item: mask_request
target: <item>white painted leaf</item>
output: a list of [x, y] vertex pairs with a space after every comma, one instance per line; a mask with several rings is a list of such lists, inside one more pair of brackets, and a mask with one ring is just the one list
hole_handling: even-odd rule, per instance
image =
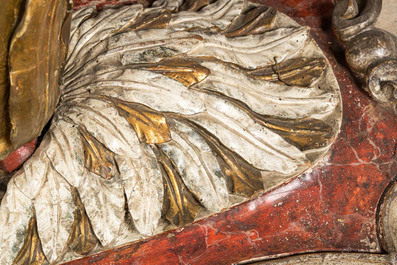
[[185, 184], [192, 193], [196, 195], [202, 205], [209, 210], [218, 212], [227, 207], [229, 202], [228, 193], [225, 181], [222, 177], [222, 174], [217, 161], [208, 145], [202, 137], [189, 127], [177, 121], [172, 121], [171, 136], [173, 140], [167, 143], [161, 144], [162, 149], [175, 164]]
[[246, 68], [255, 68], [262, 65], [275, 64], [275, 57], [278, 62], [290, 58], [302, 49], [302, 48], [311, 38], [309, 34], [309, 28], [305, 27], [297, 28], [283, 28], [263, 33], [264, 34], [232, 38], [228, 38], [220, 34], [201, 34], [204, 38], [204, 44], [187, 53], [191, 56], [212, 56], [224, 61], [237, 64]]
[[[57, 120], [52, 126], [45, 137], [49, 137], [50, 141], [47, 148], [43, 152], [50, 161], [55, 170], [67, 181], [69, 185], [76, 187], [78, 186], [85, 170], [84, 167], [84, 156], [80, 136], [76, 126], [62, 120]], [[44, 163], [42, 160], [38, 163]]]
[[244, 0], [219, 0], [203, 8], [197, 12], [191, 11], [183, 11], [178, 13], [174, 15], [170, 23], [171, 27], [177, 30], [184, 30], [187, 28], [196, 28], [196, 27], [205, 29], [213, 27], [217, 27], [223, 30], [227, 28], [230, 24], [232, 20], [240, 14], [244, 5]]
[[102, 179], [97, 175], [87, 170], [83, 176], [80, 186], [77, 189], [81, 198], [95, 234], [103, 246], [108, 246], [114, 241], [118, 235], [121, 225], [124, 221], [125, 213], [124, 208], [125, 204], [123, 187], [119, 181], [112, 179], [110, 181]]
[[286, 142], [282, 137], [268, 129], [258, 124], [242, 110], [232, 104], [223, 98], [211, 95], [203, 94], [202, 99], [207, 105], [207, 112], [192, 117], [193, 120], [213, 134], [226, 146], [240, 155], [255, 167], [261, 170], [274, 171], [287, 174], [294, 173], [300, 167], [305, 166], [308, 160], [302, 152], [294, 146]]
[[339, 101], [338, 96], [332, 92], [326, 92], [316, 87], [299, 87], [291, 86], [258, 80], [248, 77], [243, 71], [223, 64], [212, 62], [203, 62], [202, 65], [210, 69], [212, 73], [204, 81], [195, 85], [196, 88], [216, 91], [245, 103], [254, 111], [260, 114], [271, 115], [277, 117], [293, 119], [307, 117], [313, 114], [326, 113], [334, 110]]
[[125, 65], [136, 63], [152, 63], [160, 61], [162, 59], [186, 53], [193, 49], [203, 41], [199, 35], [190, 33], [185, 31], [176, 31], [173, 29], [150, 29], [136, 32], [134, 31], [129, 31], [121, 34], [115, 35], [109, 38], [108, 47], [108, 52], [100, 56], [103, 57], [118, 53], [124, 66]]
[[[83, 21], [84, 21], [90, 18], [95, 12], [97, 7], [91, 6], [88, 7], [79, 9], [72, 12], [72, 16], [70, 29], [70, 33], [69, 46], [72, 47], [76, 46], [80, 32], [79, 27]], [[69, 57], [72, 50], [68, 48], [68, 57]]]
[[74, 33], [71, 39], [71, 44], [75, 46], [69, 46], [69, 54], [65, 68], [65, 75], [67, 76], [69, 71], [73, 68], [75, 64], [81, 60], [81, 55], [86, 53], [94, 46], [98, 44], [98, 42], [107, 38], [115, 31], [128, 24], [132, 23], [144, 7], [140, 5], [130, 5], [119, 8], [117, 13], [110, 9], [106, 9], [98, 13], [98, 15], [81, 23]]
[[75, 208], [73, 198], [71, 192], [71, 187], [59, 174], [51, 165], [45, 175], [47, 180], [34, 200], [34, 205], [37, 223], [37, 229], [42, 246], [43, 251], [49, 262], [53, 263], [62, 258], [67, 248], [67, 243], [72, 227], [74, 219], [74, 212]]
[[21, 169], [17, 171], [13, 177], [13, 181], [23, 194], [29, 198], [33, 199], [39, 191], [46, 179], [45, 176], [46, 172], [49, 170], [50, 164], [44, 151], [47, 149], [50, 143], [50, 138], [47, 136], [45, 136], [36, 152], [32, 156], [29, 160], [26, 161]]
[[[140, 157], [139, 150], [135, 152], [135, 146], [139, 145], [140, 143], [133, 128], [131, 126], [124, 118], [120, 116], [116, 109], [109, 103], [99, 99], [91, 98], [81, 98], [83, 99], [73, 101], [72, 105], [67, 113], [67, 117], [73, 121], [78, 126], [84, 126], [89, 133], [110, 150], [114, 153], [131, 157]], [[76, 133], [78, 137], [78, 132], [76, 132]], [[81, 139], [80, 141], [80, 147], [81, 145]]]
[[11, 180], [8, 184], [6, 193], [2, 200], [0, 208], [0, 260], [0, 264], [8, 265], [13, 263], [13, 262], [24, 243], [25, 237], [30, 219], [33, 215], [31, 201], [31, 199], [29, 198], [18, 189], [13, 180]]
[[92, 84], [73, 92], [77, 95], [83, 91], [90, 91], [90, 93], [86, 92], [78, 97], [88, 97], [92, 94], [104, 95], [120, 99], [125, 101], [143, 104], [158, 111], [169, 112], [174, 112], [188, 115], [198, 113], [205, 110], [204, 104], [197, 96], [197, 92], [190, 90], [179, 82], [160, 74], [148, 71], [136, 70], [125, 70], [123, 74], [113, 78], [113, 80], [101, 81], [93, 82]]
[[134, 150], [140, 149], [141, 157], [135, 159], [118, 156], [116, 159], [120, 172], [120, 176], [124, 181], [124, 188], [128, 203], [128, 208], [134, 222], [136, 229], [142, 234], [148, 236], [152, 235], [157, 227], [161, 216], [161, 212], [163, 205], [163, 199], [164, 193], [162, 175], [157, 161], [153, 152], [148, 145], [144, 144], [139, 145]]
[[[136, 32], [130, 31], [110, 36], [88, 50], [81, 54], [79, 61], [73, 62], [73, 68], [64, 74], [65, 85], [69, 88], [71, 82], [76, 82], [76, 80], [85, 76], [95, 75], [103, 70], [108, 71], [109, 67], [116, 67], [121, 68], [125, 65], [140, 63], [157, 62], [165, 58], [182, 54], [188, 52], [202, 42], [202, 38], [198, 35], [187, 32], [174, 32], [173, 30], [161, 29], [155, 29]], [[79, 48], [86, 49], [85, 46]]]

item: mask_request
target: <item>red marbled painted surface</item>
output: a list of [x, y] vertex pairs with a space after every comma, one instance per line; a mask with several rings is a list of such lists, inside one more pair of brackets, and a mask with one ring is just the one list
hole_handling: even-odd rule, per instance
[[[328, 250], [339, 251], [382, 252], [376, 230], [376, 208], [383, 191], [397, 171], [396, 146], [397, 132], [397, 116], [389, 109], [372, 102], [367, 95], [358, 88], [345, 66], [341, 50], [331, 32], [330, 19], [334, 3], [332, 0], [259, 0], [258, 2], [276, 7], [281, 11], [293, 17], [300, 23], [311, 27], [313, 36], [326, 53], [334, 69], [342, 91], [344, 114], [342, 130], [326, 161], [309, 172], [278, 188], [251, 201], [185, 227], [145, 240], [69, 263], [74, 264], [228, 264], [259, 257]], [[90, 1], [76, 0], [76, 8]], [[101, 7], [105, 1], [92, 1]], [[113, 3], [118, 1], [107, 1]]]

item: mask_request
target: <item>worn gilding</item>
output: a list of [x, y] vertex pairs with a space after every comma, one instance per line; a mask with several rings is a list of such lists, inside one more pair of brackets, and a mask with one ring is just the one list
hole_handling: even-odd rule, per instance
[[168, 142], [171, 138], [170, 132], [164, 116], [163, 114], [143, 105], [134, 103], [126, 102], [120, 100], [112, 99], [113, 104], [119, 112], [127, 121], [134, 129], [140, 141], [150, 144], [156, 144]]
[[212, 150], [216, 154], [216, 158], [222, 171], [224, 177], [229, 191], [235, 194], [248, 197], [253, 195], [257, 191], [263, 189], [263, 182], [261, 172], [246, 161], [240, 156], [223, 145], [215, 136], [197, 124], [186, 119], [184, 119], [174, 115], [169, 115], [174, 118], [194, 128], [201, 137], [203, 137]]
[[221, 93], [204, 89], [203, 92], [217, 96], [226, 100], [246, 113], [259, 124], [275, 132], [285, 139], [289, 143], [294, 145], [302, 151], [327, 146], [332, 140], [332, 135], [333, 131], [331, 127], [322, 121], [314, 118], [292, 119], [275, 118], [268, 115], [262, 115], [253, 111], [244, 103], [238, 100], [228, 97]]
[[136, 22], [130, 27], [129, 26], [129, 30], [136, 30], [134, 31], [149, 29], [161, 29], [166, 28], [172, 16], [171, 11], [167, 10], [163, 10], [163, 11], [158, 14], [159, 13], [150, 13], [144, 16], [138, 18]]
[[288, 84], [286, 85], [291, 85], [307, 87], [311, 86], [314, 81], [318, 80], [322, 75], [326, 69], [327, 63], [324, 58], [298, 58], [284, 61], [280, 63], [273, 64], [275, 65], [256, 68], [256, 69], [247, 71], [247, 74], [251, 77], [261, 80]]
[[74, 214], [74, 222], [72, 227], [72, 231], [69, 238], [69, 247], [76, 253], [81, 255], [85, 255], [91, 252], [95, 247], [98, 243], [98, 240], [93, 231], [87, 215], [85, 211], [84, 206], [76, 190], [73, 190], [73, 198], [77, 207]]
[[46, 258], [42, 250], [41, 242], [38, 235], [37, 229], [36, 218], [32, 217], [29, 222], [27, 233], [24, 244], [22, 248], [19, 252], [17, 257], [15, 259], [13, 265], [40, 265], [46, 263]]
[[275, 119], [271, 117], [256, 115], [255, 120], [259, 123], [277, 133], [281, 136], [288, 142], [294, 145], [303, 151], [308, 150], [315, 148], [320, 148], [325, 146], [329, 144], [332, 140], [332, 128], [321, 120], [309, 118], [299, 119], [301, 120], [279, 119]]
[[0, 158], [4, 158], [7, 153], [9, 153], [12, 147], [9, 138], [9, 132], [10, 126], [9, 121], [8, 106], [9, 88], [8, 67], [7, 62], [8, 58], [9, 40], [15, 28], [19, 15], [19, 9], [22, 1], [6, 0], [2, 2], [2, 7], [0, 10]]
[[[2, 158], [16, 148], [32, 140], [38, 136], [52, 115], [59, 100], [59, 78], [62, 71], [62, 65], [66, 55], [69, 30], [70, 11], [72, 4], [71, 0], [53, 1], [30, 0], [25, 3], [23, 15], [11, 39], [8, 53], [8, 66], [10, 83], [8, 105], [9, 123], [4, 128], [10, 127], [9, 138], [2, 141], [9, 140], [11, 145], [1, 147], [0, 152]], [[8, 119], [1, 119], [7, 121]]]
[[187, 0], [189, 1], [185, 1], [185, 3], [180, 7], [180, 11], [197, 11], [204, 7], [212, 2], [213, 1], [207, 0]]
[[150, 65], [145, 67], [147, 69], [152, 71], [161, 73], [175, 80], [180, 82], [188, 87], [195, 85], [203, 80], [211, 73], [209, 69], [201, 65], [197, 62], [193, 60], [189, 60], [178, 58], [173, 59], [167, 59], [162, 61], [157, 64]]
[[255, 7], [249, 10], [237, 17], [225, 31], [225, 36], [230, 37], [249, 36], [247, 35], [259, 34], [272, 29], [273, 28], [276, 15], [276, 9], [271, 7], [259, 6], [260, 7]]
[[182, 180], [180, 174], [173, 163], [159, 147], [153, 146], [153, 150], [159, 162], [162, 172], [164, 181], [165, 193], [165, 200], [163, 208], [163, 215], [171, 224], [178, 226], [190, 223], [194, 221], [198, 213], [200, 206], [198, 202], [191, 192], [188, 189]]
[[79, 127], [84, 154], [84, 164], [87, 169], [96, 174], [104, 178], [109, 180], [118, 173], [117, 167], [115, 164], [114, 153], [109, 150], [93, 136], [83, 127]]

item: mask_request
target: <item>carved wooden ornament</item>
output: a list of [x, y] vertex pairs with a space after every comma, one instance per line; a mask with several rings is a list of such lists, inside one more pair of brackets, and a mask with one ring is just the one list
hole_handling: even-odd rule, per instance
[[[153, 235], [223, 210], [283, 183], [313, 166], [323, 158], [339, 131], [341, 120], [341, 99], [338, 86], [329, 63], [310, 35], [308, 30], [274, 9], [238, 0], [198, 1], [173, 1], [159, 0], [148, 9], [139, 4], [98, 11], [91, 7], [78, 10], [72, 15], [69, 48], [60, 84], [60, 99], [51, 122], [36, 152], [11, 179], [0, 207], [0, 264], [22, 263], [26, 261], [57, 263]], [[48, 65], [51, 73], [61, 70]]]

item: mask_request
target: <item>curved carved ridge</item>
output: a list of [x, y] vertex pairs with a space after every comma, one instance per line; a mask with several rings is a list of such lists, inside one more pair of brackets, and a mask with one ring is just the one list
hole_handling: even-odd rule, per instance
[[216, 158], [219, 164], [226, 182], [228, 189], [230, 193], [248, 197], [252, 196], [255, 193], [263, 189], [263, 182], [261, 172], [250, 164], [237, 154], [225, 147], [216, 137], [199, 125], [187, 119], [172, 115], [167, 115], [171, 118], [186, 124], [195, 130], [203, 137], [207, 144], [211, 147], [212, 151], [216, 154]]
[[[72, 21], [70, 46], [61, 87], [61, 99], [48, 132], [44, 137], [37, 151], [13, 177], [0, 209], [0, 224], [6, 224], [9, 209], [14, 208], [16, 193], [19, 197], [17, 210], [11, 213], [19, 218], [8, 230], [0, 232], [0, 247], [8, 250], [0, 255], [0, 263], [7, 264], [21, 251], [22, 245], [9, 231], [22, 230], [26, 236], [32, 207], [41, 207], [40, 219], [37, 215], [37, 233], [41, 240], [43, 252], [49, 263], [57, 263], [66, 258], [77, 257], [125, 243], [127, 241], [153, 235], [173, 227], [183, 225], [209, 214], [221, 211], [233, 205], [231, 197], [239, 202], [271, 187], [268, 178], [275, 174], [285, 182], [319, 161], [335, 139], [340, 127], [340, 93], [328, 62], [308, 34], [308, 30], [270, 8], [246, 3], [240, 0], [219, 1], [157, 1], [152, 8], [145, 9], [140, 5], [125, 6], [118, 9], [106, 9], [96, 15], [90, 8], [76, 12]], [[276, 19], [281, 19], [290, 27], [276, 28]], [[43, 217], [48, 214], [48, 223]], [[15, 246], [11, 252], [9, 245]]]
[[91, 224], [85, 210], [84, 206], [76, 189], [73, 189], [72, 192], [73, 197], [76, 207], [74, 214], [74, 220], [71, 231], [70, 236], [68, 240], [68, 245], [72, 251], [80, 255], [87, 255], [97, 246], [99, 242], [93, 231]]
[[157, 146], [152, 146], [153, 150], [161, 167], [164, 180], [165, 192], [165, 197], [163, 209], [163, 216], [172, 224], [178, 226], [184, 225], [193, 222], [197, 216], [200, 206], [198, 201], [185, 185], [173, 161]]
[[267, 115], [262, 115], [253, 111], [244, 103], [238, 100], [228, 97], [221, 93], [209, 90], [202, 90], [202, 92], [223, 98], [246, 113], [259, 124], [275, 132], [284, 138], [288, 142], [294, 145], [302, 151], [323, 147], [329, 145], [332, 140], [332, 128], [320, 120], [308, 118], [298, 119], [283, 119], [277, 118]]
[[346, 50], [345, 53], [347, 62], [350, 68], [361, 80], [364, 84], [364, 87], [376, 101], [383, 103], [392, 104], [396, 108], [397, 98], [397, 38], [393, 34], [373, 27], [380, 13], [382, 6], [382, 0], [367, 0], [363, 1], [351, 0], [338, 1], [333, 14], [333, 28], [340, 41], [344, 44]]
[[[84, 206], [75, 188], [72, 192], [75, 205], [76, 205], [76, 209], [74, 213], [74, 221], [68, 241], [67, 246], [74, 252], [81, 255], [85, 255], [91, 252], [98, 244], [98, 240], [92, 230], [90, 222], [85, 211]], [[47, 264], [48, 261], [43, 251], [41, 241], [37, 229], [37, 216], [32, 216], [28, 225], [24, 243], [13, 263], [16, 265], [26, 265], [31, 264], [36, 265]]]
[[252, 77], [257, 79], [281, 83], [291, 86], [295, 86], [310, 87], [317, 80], [322, 76], [327, 67], [327, 61], [323, 58], [300, 58], [296, 59], [285, 60], [281, 63], [276, 63], [272, 66], [259, 67], [253, 70], [248, 70], [248, 75]]
[[20, 251], [15, 259], [13, 264], [17, 265], [21, 265], [30, 264], [39, 265], [43, 264], [47, 261], [42, 249], [40, 239], [38, 235], [37, 229], [36, 218], [32, 217], [29, 222], [27, 230], [27, 234], [25, 238], [25, 242]]
[[105, 146], [89, 133], [85, 127], [79, 125], [79, 132], [81, 136], [81, 140], [83, 148], [84, 156], [84, 166], [90, 171], [108, 180], [115, 176], [119, 173], [116, 166], [115, 161], [115, 155], [112, 151], [108, 150]]

